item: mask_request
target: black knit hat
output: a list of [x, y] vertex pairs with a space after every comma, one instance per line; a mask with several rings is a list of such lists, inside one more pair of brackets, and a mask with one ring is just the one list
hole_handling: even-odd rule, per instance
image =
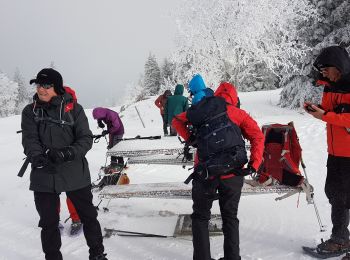
[[51, 68], [44, 68], [38, 73], [36, 78], [31, 80], [30, 79], [30, 84], [36, 83], [37, 84], [52, 84], [54, 85], [54, 89], [57, 94], [62, 95], [65, 91], [63, 87], [63, 80], [61, 74], [57, 71]]

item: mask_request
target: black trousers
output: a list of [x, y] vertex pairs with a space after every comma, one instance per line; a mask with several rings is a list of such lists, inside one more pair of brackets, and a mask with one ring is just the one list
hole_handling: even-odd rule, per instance
[[214, 195], [217, 191], [219, 195], [219, 204], [223, 223], [224, 243], [224, 260], [240, 260], [239, 237], [239, 221], [237, 217], [238, 208], [243, 184], [243, 177], [234, 177], [223, 180], [217, 179], [213, 181], [205, 182], [194, 180], [192, 182], [192, 186], [193, 212], [191, 216], [192, 220], [193, 248], [194, 248], [193, 257], [194, 260], [211, 260], [210, 246], [208, 226], [211, 214], [211, 211]]
[[[110, 135], [110, 140], [109, 142], [108, 149], [110, 149], [114, 146], [120, 142], [123, 137], [123, 135]], [[111, 166], [121, 165], [125, 164], [124, 163], [123, 157], [113, 156], [111, 156]]]
[[348, 227], [349, 223], [350, 194], [350, 158], [346, 157], [340, 157], [329, 155], [327, 162], [327, 175], [325, 187], [325, 192], [329, 201], [331, 205], [331, 218], [333, 226], [332, 231], [331, 237], [335, 242], [342, 243], [349, 241], [349, 231]]
[[[59, 214], [58, 210], [59, 204], [59, 194], [55, 193], [39, 192], [34, 192], [34, 197], [36, 208], [40, 216], [39, 225], [42, 229], [41, 234], [42, 249], [45, 254], [45, 260], [63, 260], [60, 250], [61, 244], [61, 238], [58, 226], [59, 222]], [[66, 192], [67, 197], [70, 198], [75, 207], [83, 225], [83, 231], [89, 250], [90, 257], [96, 256], [102, 254], [104, 250], [101, 228], [97, 218], [97, 211], [92, 202], [93, 195], [92, 194], [90, 185], [86, 187], [75, 191]]]
[[168, 135], [168, 124], [166, 118], [165, 120], [165, 115], [164, 114], [160, 115], [162, 116], [163, 124], [163, 131], [164, 135]]

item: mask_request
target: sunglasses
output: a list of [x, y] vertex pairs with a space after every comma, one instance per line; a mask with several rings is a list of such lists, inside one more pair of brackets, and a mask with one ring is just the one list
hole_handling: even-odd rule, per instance
[[37, 89], [38, 88], [41, 87], [45, 89], [49, 89], [53, 87], [53, 84], [36, 84]]

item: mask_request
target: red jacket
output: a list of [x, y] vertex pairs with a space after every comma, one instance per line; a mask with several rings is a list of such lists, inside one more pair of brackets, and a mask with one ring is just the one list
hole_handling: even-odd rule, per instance
[[[346, 113], [339, 113], [333, 112], [339, 104], [348, 104], [350, 107], [350, 91], [345, 92], [337, 92], [335, 88], [331, 86], [325, 86], [324, 94], [323, 94], [321, 106], [327, 112], [322, 116], [322, 120], [326, 122], [327, 136], [328, 153], [335, 156], [350, 157], [350, 133], [347, 132], [346, 128], [350, 128], [350, 111]], [[350, 84], [348, 87], [350, 88]]]
[[165, 114], [164, 113], [165, 106], [167, 101], [167, 96], [166, 96], [163, 94], [161, 95], [156, 99], [154, 103], [155, 103], [155, 104], [160, 110], [161, 115]]
[[[254, 119], [252, 119], [248, 113], [236, 107], [238, 100], [237, 92], [234, 86], [227, 82], [223, 82], [225, 83], [221, 83], [215, 93], [215, 96], [222, 97], [225, 99], [228, 104], [227, 107], [227, 113], [231, 121], [235, 123], [241, 129], [243, 137], [249, 140], [251, 144], [250, 164], [256, 169], [258, 169], [262, 161], [264, 146], [264, 136], [262, 132], [257, 124]], [[182, 114], [176, 115], [172, 121], [172, 126], [175, 128], [179, 135], [187, 141], [190, 135], [190, 134], [186, 127], [189, 122], [187, 118], [187, 113], [183, 112]]]

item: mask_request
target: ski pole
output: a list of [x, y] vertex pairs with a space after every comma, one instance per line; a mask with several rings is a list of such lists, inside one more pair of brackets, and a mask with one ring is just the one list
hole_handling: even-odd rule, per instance
[[99, 210], [99, 205], [101, 204], [102, 200], [102, 198], [96, 207], [95, 205], [96, 210]]
[[[109, 231], [111, 231], [119, 236], [143, 237], [158, 237], [162, 238], [175, 237], [173, 236], [160, 235], [156, 234], [148, 233], [137, 232], [122, 230], [117, 230], [113, 229]], [[105, 231], [109, 230], [105, 228]]]
[[135, 105], [135, 107], [136, 111], [141, 122], [144, 128], [146, 128], [144, 123], [137, 108]]
[[64, 223], [66, 223], [71, 217], [70, 215], [69, 217], [65, 219]]
[[161, 136], [160, 135], [154, 136], [147, 136], [143, 137], [138, 135], [138, 136], [130, 138], [121, 138], [116, 140], [124, 141], [131, 140], [146, 139], [152, 140], [161, 139]]
[[[325, 227], [322, 222], [320, 217], [319, 212], [314, 199], [313, 197], [314, 193], [312, 191], [312, 195], [311, 193], [314, 208], [318, 222], [320, 228], [320, 232], [324, 232], [326, 231]], [[301, 164], [305, 177], [305, 178], [308, 183], [308, 179], [306, 171], [306, 166], [304, 162], [302, 156], [301, 158]]]
[[106, 206], [104, 207], [103, 208], [104, 212], [109, 212], [109, 208], [108, 207], [111, 200], [111, 198], [110, 198]]

